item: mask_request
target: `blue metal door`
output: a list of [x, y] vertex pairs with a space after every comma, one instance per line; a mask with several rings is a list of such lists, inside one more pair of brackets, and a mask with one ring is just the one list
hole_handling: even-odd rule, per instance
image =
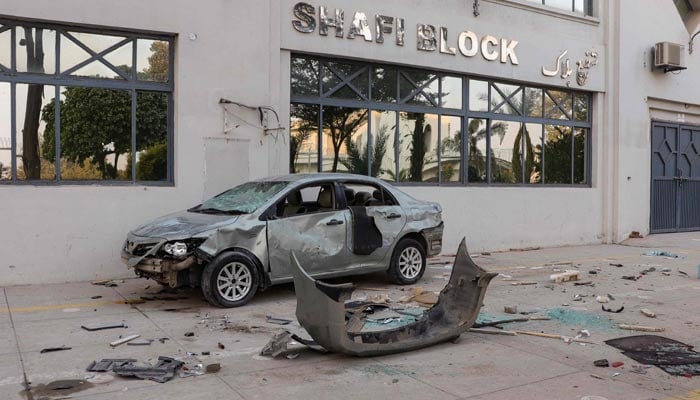
[[700, 230], [700, 127], [684, 126], [677, 124], [654, 122], [652, 126], [652, 156], [651, 209], [651, 233], [657, 233]]

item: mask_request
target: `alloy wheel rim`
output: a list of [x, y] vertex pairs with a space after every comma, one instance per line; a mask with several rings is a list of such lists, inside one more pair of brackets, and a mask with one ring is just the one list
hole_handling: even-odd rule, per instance
[[219, 272], [217, 276], [217, 289], [219, 294], [225, 299], [229, 301], [238, 301], [244, 298], [249, 293], [252, 286], [252, 275], [249, 268], [244, 264], [237, 262], [231, 262], [233, 263], [226, 264]]
[[410, 279], [414, 279], [419, 275], [422, 268], [422, 256], [419, 250], [414, 247], [407, 247], [400, 253], [399, 260], [399, 271], [405, 278]]

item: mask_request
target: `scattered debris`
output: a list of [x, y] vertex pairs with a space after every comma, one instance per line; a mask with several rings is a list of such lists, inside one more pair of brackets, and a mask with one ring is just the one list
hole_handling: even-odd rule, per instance
[[300, 337], [299, 336], [288, 331], [283, 331], [274, 335], [268, 343], [263, 348], [260, 353], [261, 356], [271, 356], [275, 358], [287, 355], [289, 351], [288, 346], [297, 342], [319, 352], [325, 352], [327, 351], [312, 340], [307, 340]]
[[647, 372], [644, 366], [638, 365], [633, 365], [630, 370], [631, 372], [639, 374], [646, 374]]
[[111, 329], [120, 328], [128, 328], [127, 324], [126, 326], [122, 321], [122, 323], [118, 323], [103, 325], [81, 325], [81, 328], [87, 331], [95, 331]]
[[438, 297], [434, 292], [426, 291], [421, 287], [414, 287], [410, 289], [411, 294], [402, 297], [399, 302], [403, 303], [407, 303], [414, 302], [423, 305], [427, 306], [431, 306], [437, 303]]
[[597, 296], [596, 298], [597, 302], [602, 303], [608, 303], [610, 300], [611, 299], [607, 296]]
[[656, 316], [656, 314], [650, 310], [645, 308], [644, 308], [640, 310], [641, 313], [646, 316], [650, 318], [655, 318]]
[[104, 296], [98, 295], [94, 295], [96, 296], [91, 296], [91, 299], [100, 299]]
[[616, 361], [611, 363], [611, 367], [616, 368], [620, 367], [624, 365], [624, 362], [618, 361]]
[[185, 378], [193, 376], [200, 376], [204, 374], [204, 367], [200, 362], [199, 364], [187, 365], [182, 366], [179, 374], [180, 378]]
[[634, 239], [640, 239], [644, 237], [640, 234], [641, 233], [637, 231], [633, 231], [629, 234], [629, 238]]
[[517, 333], [513, 331], [503, 330], [494, 330], [479, 328], [470, 328], [468, 332], [487, 334], [503, 335], [512, 336], [517, 336]]
[[607, 308], [603, 305], [601, 305], [602, 310], [606, 312], [615, 313], [619, 313], [623, 311], [624, 310], [624, 306], [622, 306], [618, 309], [615, 310], [610, 308]]
[[512, 305], [514, 306], [504, 306], [504, 313], [509, 314], [517, 314], [518, 312], [517, 305]]
[[174, 377], [176, 370], [182, 366], [183, 362], [173, 358], [160, 356], [155, 365], [143, 365], [144, 363], [135, 364], [135, 361], [130, 361], [120, 365], [114, 365], [111, 370], [118, 375], [123, 376], [132, 376], [141, 379], [148, 379], [159, 383], [163, 383]]
[[[604, 380], [606, 379], [598, 375], [594, 374], [590, 374], [590, 376], [596, 379], [603, 380]], [[590, 400], [590, 396], [589, 399]]]
[[580, 278], [580, 272], [575, 270], [567, 270], [564, 272], [550, 275], [550, 281], [557, 283], [561, 283], [569, 281], [578, 281]]
[[514, 286], [524, 286], [531, 285], [535, 285], [539, 282], [531, 281], [521, 281], [519, 282], [512, 282], [511, 285]]
[[64, 345], [64, 346], [59, 347], [55, 347], [45, 348], [40, 351], [40, 353], [56, 352], [57, 351], [71, 350], [72, 348], [73, 347], [68, 347]]
[[661, 327], [653, 327], [636, 325], [620, 324], [619, 325], [620, 329], [637, 331], [652, 332], [661, 332], [665, 331], [665, 328]]
[[615, 339], [606, 341], [607, 344], [622, 351], [624, 355], [644, 365], [654, 365], [672, 375], [681, 376], [696, 376], [700, 375], [700, 353], [693, 351], [693, 346], [688, 345], [665, 337], [653, 335], [641, 335]]
[[122, 337], [110, 343], [110, 346], [114, 348], [120, 345], [129, 342], [141, 336], [138, 334], [134, 334], [122, 338]]
[[202, 351], [201, 354], [203, 356], [208, 356], [212, 353], [209, 351]]
[[678, 272], [682, 275], [686, 277], [689, 277], [689, 275], [685, 272], [681, 270], [678, 270]]
[[596, 360], [593, 362], [594, 366], [599, 367], [609, 367], [610, 365], [608, 360], [606, 359], [598, 359], [600, 360]]
[[93, 281], [92, 284], [95, 285], [99, 285], [107, 287], [115, 287], [119, 285], [113, 280], [101, 280], [99, 281]]
[[620, 263], [611, 263], [608, 265], [616, 267], [620, 268], [625, 266], [624, 265]]
[[474, 328], [480, 328], [492, 326], [496, 326], [507, 323], [520, 322], [526, 322], [531, 320], [531, 318], [515, 318], [513, 319], [509, 319], [499, 320], [487, 322], [475, 322], [473, 325]]
[[581, 282], [574, 282], [574, 285], [577, 286], [594, 286], [593, 282], [591, 281], [583, 281]]
[[589, 270], [589, 272], [587, 273], [594, 275], [598, 273], [598, 271], [594, 270]]
[[294, 321], [287, 319], [274, 317], [270, 315], [266, 315], [266, 322], [273, 324], [282, 325], [287, 325]]
[[667, 251], [661, 250], [652, 250], [642, 254], [644, 256], [655, 256], [671, 258], [680, 258], [680, 256], [676, 254]]
[[188, 337], [192, 337], [194, 336], [194, 332], [187, 332], [183, 334], [185, 335], [183, 336]]
[[621, 278], [625, 280], [629, 280], [636, 281], [642, 276], [632, 275], [623, 275]]
[[215, 363], [211, 364], [208, 364], [205, 368], [206, 373], [215, 373], [221, 370], [221, 364], [219, 363]]
[[591, 344], [595, 344], [593, 342], [579, 338], [573, 338], [556, 334], [552, 334], [540, 332], [520, 331], [514, 331], [518, 334], [540, 337], [556, 339], [564, 340], [566, 342], [573, 342]]
[[218, 346], [219, 349], [223, 350], [225, 349], [225, 345], [220, 342], [219, 342], [217, 346]]
[[151, 339], [143, 339], [141, 340], [134, 340], [127, 343], [128, 346], [145, 346], [152, 345], [150, 344], [154, 341]]

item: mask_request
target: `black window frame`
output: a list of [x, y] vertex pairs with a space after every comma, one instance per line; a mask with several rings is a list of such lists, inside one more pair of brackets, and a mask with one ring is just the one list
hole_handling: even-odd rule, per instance
[[[352, 64], [365, 68], [368, 72], [368, 100], [359, 100], [339, 99], [323, 95], [322, 78], [319, 74], [319, 95], [296, 95], [292, 87], [290, 98], [290, 107], [296, 105], [310, 105], [318, 107], [317, 136], [317, 172], [322, 172], [323, 164], [322, 156], [323, 140], [323, 107], [342, 107], [360, 109], [367, 109], [370, 116], [373, 111], [394, 111], [396, 120], [394, 136], [395, 145], [394, 151], [399, 152], [397, 132], [399, 128], [400, 112], [436, 114], [439, 120], [443, 116], [455, 116], [461, 119], [460, 133], [465, 136], [470, 119], [482, 119], [486, 121], [487, 129], [486, 182], [469, 182], [468, 177], [469, 146], [467, 140], [461, 139], [460, 160], [460, 179], [455, 182], [442, 182], [442, 126], [438, 123], [438, 143], [437, 182], [412, 182], [399, 180], [398, 157], [396, 157], [395, 181], [381, 179], [391, 185], [404, 186], [432, 186], [547, 187], [592, 187], [591, 164], [592, 148], [593, 93], [580, 90], [486, 78], [452, 72], [420, 70], [387, 64], [324, 57], [295, 52], [290, 57], [317, 60], [320, 73], [323, 69], [323, 63], [328, 62]], [[571, 171], [571, 184], [546, 183], [544, 167], [546, 154], [542, 154], [541, 167], [542, 178], [536, 183], [491, 183], [490, 163], [491, 151], [490, 145], [491, 121], [512, 121], [524, 124], [542, 124], [542, 147], [546, 141], [545, 125], [565, 126], [571, 128], [572, 136]], [[420, 71], [437, 75], [440, 93], [442, 93], [442, 77], [462, 77], [462, 109], [444, 108], [439, 106], [421, 106], [402, 102], [398, 95], [401, 90], [397, 87], [397, 99], [389, 103], [372, 100], [372, 72], [377, 68], [397, 68], [397, 81], [401, 70]], [[492, 112], [491, 97], [492, 87], [499, 84], [518, 85], [522, 94], [528, 88], [541, 89], [541, 96], [543, 117], [533, 117]], [[566, 92], [572, 103], [572, 114], [569, 120], [550, 118], [546, 118], [545, 101], [548, 91], [557, 92]], [[585, 183], [574, 183], [575, 168], [574, 135], [577, 128], [586, 129], [585, 148], [584, 152], [585, 162], [584, 169]], [[470, 99], [469, 86], [470, 80], [483, 81], [488, 83], [488, 99], [489, 111], [470, 111]], [[587, 96], [587, 121], [577, 121], [575, 116], [576, 96]], [[372, 144], [372, 117], [367, 120], [368, 137], [366, 142]], [[371, 174], [371, 157], [368, 157], [368, 170]], [[510, 102], [506, 100], [501, 103], [501, 108]], [[556, 107], [563, 111], [561, 105], [555, 101]], [[371, 145], [367, 150], [371, 155]]]
[[[171, 33], [81, 24], [25, 18], [0, 14], [0, 32], [11, 31], [11, 64], [8, 70], [0, 69], [0, 83], [10, 83], [11, 145], [11, 180], [0, 180], [0, 185], [89, 185], [112, 186], [174, 186], [174, 105], [175, 73], [175, 51], [177, 34]], [[131, 178], [124, 180], [61, 180], [61, 155], [60, 150], [61, 128], [60, 101], [61, 89], [66, 87], [78, 87], [129, 91], [131, 98], [131, 159], [136, 160], [137, 145], [137, 120], [136, 115], [138, 94], [151, 92], [165, 94], [167, 98], [167, 165], [166, 180], [138, 180], [136, 162], [132, 162]], [[37, 84], [55, 87], [55, 126], [56, 138], [55, 175], [53, 180], [39, 180], [17, 179], [17, 137], [20, 129], [17, 125], [16, 86], [23, 84]], [[71, 32], [122, 37], [132, 45], [132, 70], [130, 76], [120, 73], [123, 79], [116, 79], [70, 75], [70, 72], [78, 68], [73, 67], [62, 73], [60, 64], [61, 54], [61, 43]], [[19, 72], [16, 65], [17, 61], [16, 46], [18, 29], [23, 27], [38, 28], [55, 31], [54, 73]], [[140, 39], [168, 42], [168, 73], [167, 82], [150, 81], [139, 79], [137, 72], [137, 44]], [[92, 62], [103, 60], [102, 56], [91, 50]]]
[[[583, 0], [584, 11], [583, 11], [582, 15], [589, 16], [593, 16], [593, 0]], [[560, 8], [549, 5], [547, 2], [552, 0], [525, 0], [526, 2], [531, 3], [536, 3], [554, 10], [565, 11]], [[573, 12], [571, 13], [582, 14], [576, 10], [575, 3], [576, 0], [571, 0], [571, 10], [567, 10]]]

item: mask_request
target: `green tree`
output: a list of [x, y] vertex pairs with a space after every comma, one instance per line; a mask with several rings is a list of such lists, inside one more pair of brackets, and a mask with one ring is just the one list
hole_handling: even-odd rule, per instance
[[[37, 84], [29, 84], [27, 93], [24, 123], [22, 130], [22, 164], [25, 177], [31, 180], [40, 179], [41, 175], [41, 160], [39, 152], [39, 136], [38, 132], [39, 128], [43, 90], [43, 85]], [[39, 28], [33, 28], [23, 27], [24, 37], [19, 44], [25, 47], [27, 64], [25, 69], [29, 72], [40, 73], [44, 73], [43, 29]]]
[[[368, 170], [369, 162], [368, 158], [369, 152], [367, 146], [359, 146], [349, 139], [346, 144], [347, 153], [347, 157], [341, 158], [340, 163], [347, 168], [350, 173], [365, 175], [370, 175]], [[377, 131], [372, 148], [371, 165], [371, 176], [375, 177], [382, 173], [381, 165], [387, 149], [387, 142], [389, 138], [387, 126], [382, 125]]]

